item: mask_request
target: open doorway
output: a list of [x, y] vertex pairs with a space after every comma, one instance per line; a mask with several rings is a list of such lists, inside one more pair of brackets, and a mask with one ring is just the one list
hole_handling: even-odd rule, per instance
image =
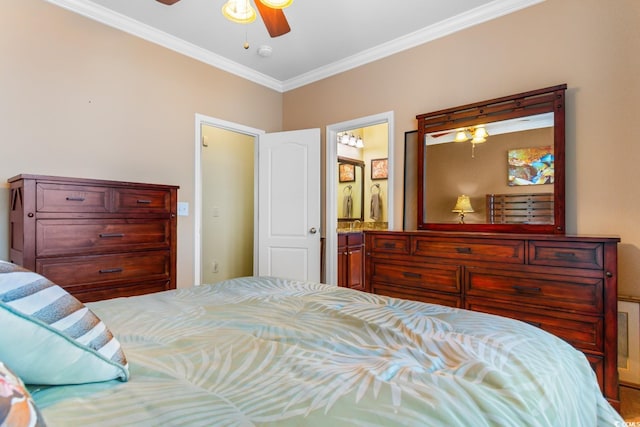
[[[325, 143], [326, 151], [326, 197], [325, 204], [326, 208], [325, 217], [326, 224], [325, 241], [325, 282], [332, 284], [337, 284], [338, 269], [338, 240], [337, 231], [339, 224], [339, 211], [345, 209], [340, 204], [344, 196], [338, 191], [344, 191], [339, 177], [338, 158], [354, 157], [353, 161], [364, 163], [363, 205], [362, 222], [366, 226], [372, 225], [377, 228], [383, 224], [388, 229], [394, 229], [393, 161], [394, 145], [394, 126], [393, 111], [348, 121], [327, 126]], [[365, 148], [367, 139], [376, 144], [371, 144], [369, 152], [365, 149], [338, 152], [338, 146], [347, 145], [339, 143], [338, 138], [346, 133], [349, 136], [358, 134], [364, 141]], [[382, 196], [381, 205], [382, 209], [380, 217], [371, 217], [371, 201], [374, 194], [377, 198]], [[372, 169], [384, 164], [383, 180], [381, 175], [372, 174]]]
[[254, 175], [255, 153], [253, 136], [222, 128], [203, 124], [202, 131], [201, 166], [202, 174], [202, 200], [201, 209], [202, 215], [201, 264], [202, 268], [201, 275], [203, 283], [213, 283], [231, 278], [253, 275], [254, 217]]
[[241, 275], [253, 275], [257, 270], [257, 199], [257, 158], [259, 137], [264, 134], [263, 130], [256, 129], [235, 123], [202, 115], [196, 113], [195, 122], [196, 127], [194, 220], [195, 224], [194, 272], [195, 284], [210, 283]]

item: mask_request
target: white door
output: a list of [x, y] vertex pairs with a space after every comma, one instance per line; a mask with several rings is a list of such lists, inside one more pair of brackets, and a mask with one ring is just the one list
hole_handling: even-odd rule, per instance
[[259, 168], [258, 192], [259, 196], [258, 211], [258, 247], [258, 276], [274, 276], [299, 280], [320, 281], [320, 129], [309, 129], [260, 135], [258, 146]]

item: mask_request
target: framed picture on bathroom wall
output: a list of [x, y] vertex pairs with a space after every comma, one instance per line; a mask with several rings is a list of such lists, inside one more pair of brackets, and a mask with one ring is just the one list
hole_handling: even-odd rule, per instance
[[339, 163], [339, 182], [355, 182], [355, 165], [351, 164], [343, 163]]
[[371, 159], [371, 179], [373, 180], [388, 179], [388, 158], [381, 159]]

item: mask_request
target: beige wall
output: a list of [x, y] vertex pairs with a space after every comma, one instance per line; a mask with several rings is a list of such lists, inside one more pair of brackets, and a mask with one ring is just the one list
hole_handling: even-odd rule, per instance
[[[21, 173], [29, 173], [146, 182], [179, 185], [178, 200], [188, 202], [193, 209], [194, 198], [195, 114], [199, 113], [269, 131], [282, 130], [282, 94], [276, 92], [171, 51], [39, 0], [3, 1], [0, 7], [0, 259], [8, 259], [8, 189], [5, 179]], [[184, 287], [193, 285], [194, 225], [192, 211], [188, 217], [178, 217], [178, 286]]]
[[[284, 126], [288, 129], [325, 126], [330, 124], [391, 110], [395, 111], [395, 192], [396, 196], [395, 217], [402, 218], [402, 177], [404, 132], [416, 128], [416, 115], [450, 107], [563, 83], [567, 83], [567, 221], [569, 233], [619, 235], [622, 239], [619, 249], [620, 293], [640, 295], [640, 229], [637, 221], [640, 210], [640, 192], [635, 177], [640, 159], [640, 143], [628, 137], [640, 114], [640, 54], [640, 3], [636, 0], [548, 0], [542, 3], [319, 82], [288, 92], [284, 96]], [[352, 102], [334, 103], [335, 99], [347, 92]]]

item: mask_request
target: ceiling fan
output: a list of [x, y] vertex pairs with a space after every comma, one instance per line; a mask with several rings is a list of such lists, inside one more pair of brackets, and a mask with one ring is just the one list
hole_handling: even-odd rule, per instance
[[[291, 4], [292, 0], [280, 0], [272, 1], [254, 0], [254, 3], [260, 14], [267, 30], [272, 38], [280, 36], [290, 32], [290, 28], [287, 20], [282, 10], [285, 7]], [[181, 0], [155, 0], [166, 5], [172, 5]], [[274, 6], [269, 6], [268, 4], [276, 5]]]

